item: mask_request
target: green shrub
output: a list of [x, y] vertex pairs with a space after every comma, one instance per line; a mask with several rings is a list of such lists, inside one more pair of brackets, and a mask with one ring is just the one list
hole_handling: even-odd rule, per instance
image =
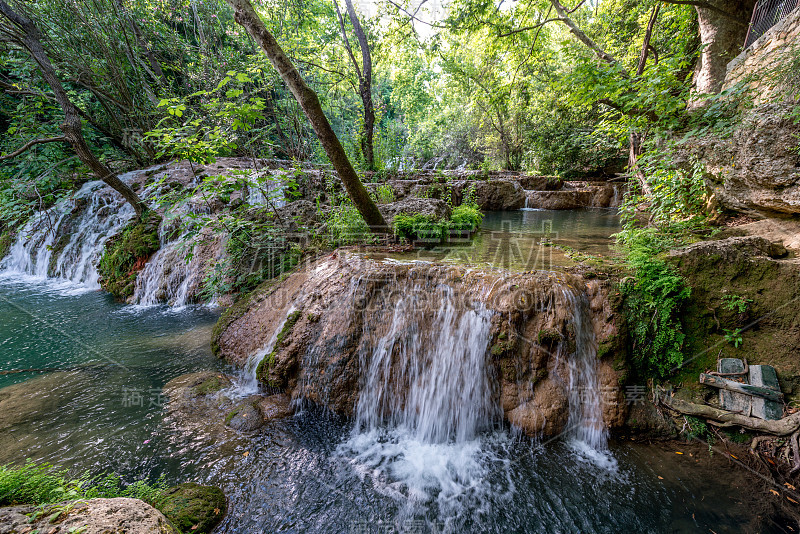
[[342, 246], [370, 240], [372, 235], [366, 223], [358, 211], [352, 203], [348, 202], [344, 202], [338, 206], [334, 207], [327, 219], [327, 231], [333, 246]]
[[392, 202], [395, 200], [395, 196], [393, 187], [389, 184], [383, 184], [376, 187], [375, 198], [376, 202], [380, 204], [387, 204]]
[[56, 468], [49, 464], [37, 464], [29, 460], [24, 466], [17, 467], [6, 465], [0, 467], [0, 506], [21, 504], [40, 505], [52, 504], [69, 500], [99, 498], [127, 497], [140, 499], [154, 505], [169, 487], [163, 477], [152, 483], [142, 480], [126, 485], [118, 475], [112, 473], [93, 478], [85, 473], [74, 479], [65, 469]]
[[475, 205], [462, 205], [452, 209], [451, 224], [453, 228], [474, 231], [480, 228], [483, 218], [483, 214], [479, 208]]
[[653, 228], [622, 231], [617, 237], [627, 254], [627, 262], [635, 277], [635, 283], [622, 284], [622, 291], [625, 296], [625, 311], [631, 334], [631, 353], [637, 366], [647, 375], [665, 377], [682, 365], [684, 356], [682, 351], [685, 337], [680, 319], [682, 309], [690, 295], [690, 290], [685, 281], [662, 257], [662, 253], [673, 245], [674, 241]]
[[148, 258], [159, 249], [160, 243], [158, 230], [162, 218], [156, 212], [146, 212], [142, 217], [125, 228], [121, 233], [107, 241], [103, 256], [98, 267], [101, 278], [101, 286], [122, 301], [133, 294], [135, 281], [139, 270], [143, 267]]
[[397, 236], [413, 241], [420, 241], [434, 244], [443, 242], [447, 237], [450, 224], [445, 220], [438, 220], [432, 217], [426, 215], [420, 214], [409, 215], [405, 214], [397, 214], [394, 219], [394, 231]]

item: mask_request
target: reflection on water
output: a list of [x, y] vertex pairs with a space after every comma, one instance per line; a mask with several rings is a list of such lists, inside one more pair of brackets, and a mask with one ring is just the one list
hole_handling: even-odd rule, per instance
[[563, 250], [550, 244], [562, 245], [587, 254], [608, 256], [614, 253], [611, 247], [613, 240], [610, 236], [621, 229], [617, 210], [601, 209], [586, 210], [529, 210], [486, 212], [481, 230], [474, 237], [471, 243], [453, 243], [428, 249], [417, 250], [412, 253], [380, 254], [379, 257], [402, 261], [416, 260], [468, 264], [521, 271], [540, 270], [551, 270], [576, 265], [575, 261], [566, 256]]

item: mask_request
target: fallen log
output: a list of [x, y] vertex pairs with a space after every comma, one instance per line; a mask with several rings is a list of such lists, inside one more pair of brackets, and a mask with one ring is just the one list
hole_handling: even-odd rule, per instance
[[778, 420], [765, 420], [747, 416], [708, 406], [685, 401], [665, 395], [659, 397], [660, 402], [666, 407], [681, 414], [701, 417], [711, 420], [712, 424], [722, 427], [740, 426], [752, 430], [780, 436], [784, 436], [792, 434], [800, 428], [800, 412], [791, 415]]
[[741, 383], [726, 379], [719, 376], [715, 376], [710, 374], [700, 373], [700, 383], [706, 385], [748, 395], [755, 396], [778, 402], [782, 402], [783, 398], [782, 392], [768, 388]]

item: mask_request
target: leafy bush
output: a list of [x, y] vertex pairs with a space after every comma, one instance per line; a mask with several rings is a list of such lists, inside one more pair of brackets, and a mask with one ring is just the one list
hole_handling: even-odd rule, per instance
[[338, 206], [334, 206], [327, 219], [327, 228], [329, 236], [333, 246], [343, 246], [365, 241], [372, 239], [372, 235], [366, 223], [354, 205], [350, 202], [344, 202]]
[[480, 228], [483, 218], [483, 214], [479, 208], [476, 205], [471, 204], [467, 205], [462, 205], [457, 207], [452, 210], [451, 221], [451, 226], [457, 229], [460, 229], [474, 231]]
[[122, 233], [110, 239], [106, 244], [103, 256], [98, 267], [102, 287], [119, 299], [123, 300], [133, 294], [135, 281], [139, 270], [143, 267], [148, 258], [159, 249], [160, 243], [158, 230], [162, 218], [156, 212], [148, 212], [139, 220], [126, 227]]
[[152, 483], [142, 480], [126, 485], [117, 474], [111, 473], [92, 478], [87, 472], [74, 479], [65, 469], [56, 468], [49, 464], [37, 464], [29, 460], [24, 466], [17, 467], [6, 465], [0, 467], [0, 505], [30, 504], [35, 505], [46, 505], [70, 500], [98, 498], [127, 497], [140, 499], [151, 504], [155, 504], [167, 489], [168, 485], [163, 477]]
[[690, 294], [690, 290], [685, 281], [660, 255], [676, 243], [674, 239], [653, 228], [642, 229], [627, 229], [616, 236], [627, 254], [627, 263], [634, 273], [635, 283], [623, 284], [621, 289], [626, 298], [625, 305], [626, 318], [631, 329], [632, 353], [639, 369], [649, 375], [665, 377], [682, 365], [684, 357], [682, 350], [685, 338], [680, 318], [681, 311]]
[[380, 204], [387, 204], [393, 202], [395, 198], [394, 189], [390, 184], [383, 184], [376, 187], [375, 200]]
[[435, 244], [441, 243], [448, 237], [449, 221], [439, 220], [426, 215], [420, 214], [409, 215], [405, 214], [397, 214], [394, 219], [394, 231], [397, 236], [413, 241], [420, 241]]

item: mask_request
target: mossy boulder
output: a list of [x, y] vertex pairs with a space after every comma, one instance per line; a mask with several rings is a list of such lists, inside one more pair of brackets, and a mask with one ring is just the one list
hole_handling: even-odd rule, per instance
[[139, 219], [131, 223], [119, 234], [108, 240], [98, 268], [101, 278], [100, 282], [102, 287], [120, 300], [124, 300], [133, 295], [136, 277], [147, 261], [160, 248], [159, 229], [161, 218], [156, 212], [148, 212]]
[[194, 483], [185, 483], [168, 489], [156, 506], [167, 519], [182, 532], [201, 533], [209, 533], [223, 518], [227, 510], [227, 500], [222, 490], [213, 486], [207, 486]]
[[0, 259], [4, 258], [8, 253], [14, 241], [12, 233], [9, 229], [0, 233]]

